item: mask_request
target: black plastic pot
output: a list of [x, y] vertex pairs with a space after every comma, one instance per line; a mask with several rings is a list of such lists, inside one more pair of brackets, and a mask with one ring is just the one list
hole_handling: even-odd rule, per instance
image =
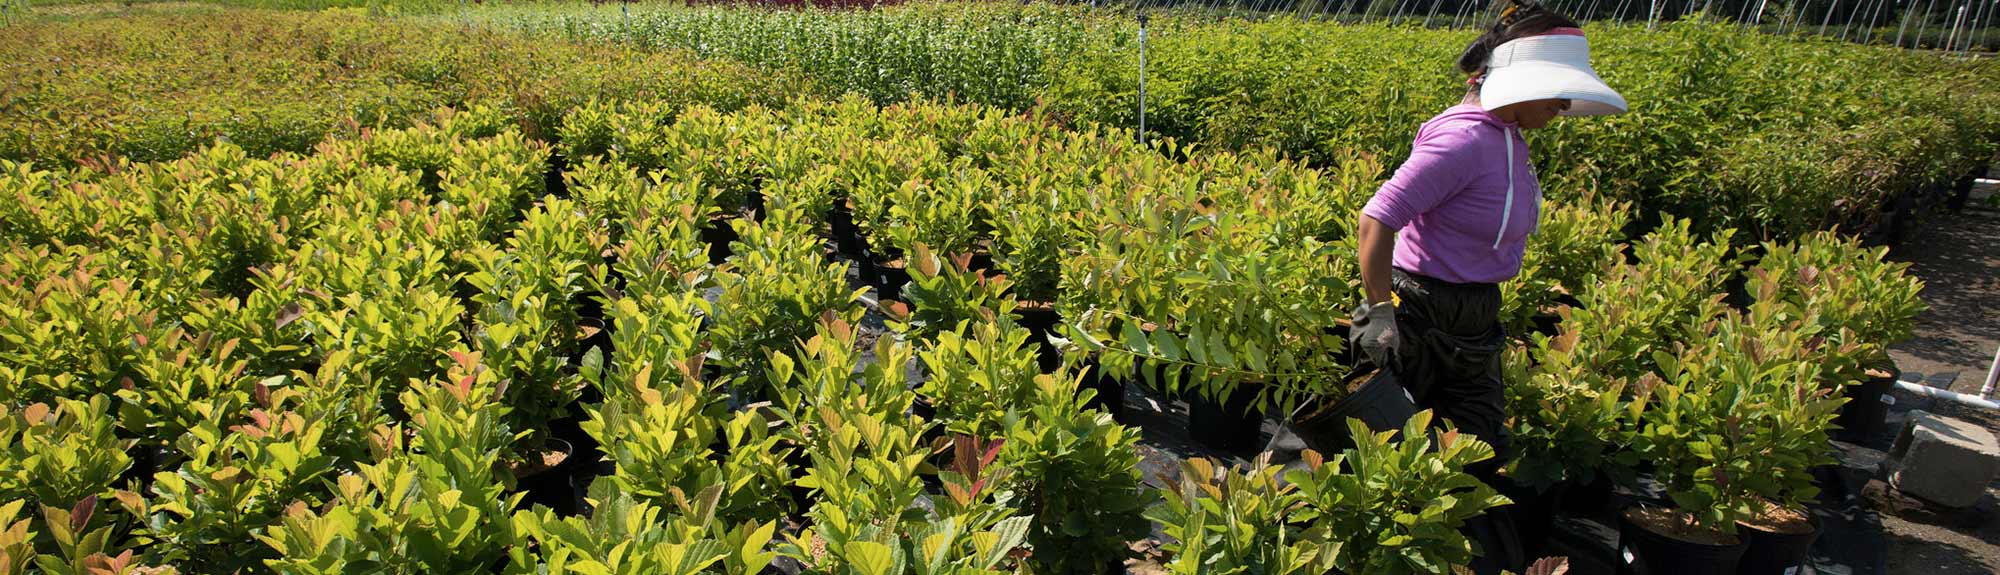
[[1747, 547], [1739, 537], [1733, 545], [1714, 545], [1685, 541], [1652, 531], [1633, 522], [1626, 512], [1619, 515], [1618, 572], [1622, 574], [1645, 575], [1726, 575], [1734, 573]]
[[993, 257], [989, 252], [980, 251], [972, 254], [968, 261], [967, 267], [969, 271], [978, 272], [988, 272], [994, 269], [994, 262]]
[[578, 468], [574, 448], [565, 440], [551, 437], [548, 441], [548, 448], [566, 453], [565, 459], [558, 465], [524, 476], [517, 478], [516, 489], [526, 493], [520, 504], [521, 508], [527, 509], [537, 505], [546, 506], [562, 516], [573, 516], [582, 512], [584, 505], [584, 490], [579, 487], [572, 470]]
[[141, 485], [141, 493], [154, 482], [155, 474], [164, 471], [172, 471], [169, 466], [179, 467], [174, 462], [177, 455], [171, 447], [159, 444], [137, 443], [126, 450], [131, 463], [120, 477], [119, 484], [125, 484], [135, 480]]
[[1561, 483], [1539, 490], [1533, 487], [1516, 483], [1510, 479], [1503, 479], [1493, 483], [1493, 487], [1513, 502], [1509, 507], [1511, 518], [1521, 546], [1526, 557], [1540, 557], [1552, 555], [1549, 540], [1554, 530], [1554, 518], [1558, 511], [1567, 486]]
[[842, 203], [838, 203], [828, 211], [827, 218], [830, 232], [834, 239], [837, 252], [841, 255], [853, 259], [857, 259], [864, 255], [866, 250], [866, 244], [861, 237], [858, 228], [854, 225], [851, 211]]
[[761, 191], [750, 191], [745, 198], [745, 212], [757, 222], [764, 222], [766, 211], [766, 199], [764, 195]]
[[1946, 202], [1946, 207], [1953, 211], [1963, 210], [1969, 199], [1970, 194], [1980, 173], [1977, 169], [1963, 175], [1955, 182], [1951, 193]]
[[733, 253], [730, 244], [737, 240], [739, 236], [731, 224], [732, 218], [719, 218], [710, 221], [710, 225], [700, 230], [700, 237], [708, 247], [709, 260], [711, 265], [719, 265], [725, 262]]
[[1834, 438], [1848, 443], [1865, 444], [1883, 434], [1889, 404], [1883, 403], [1901, 373], [1893, 366], [1886, 366], [1886, 375], [1879, 377], [1871, 377], [1860, 382], [1842, 387], [1843, 395], [1849, 400], [1842, 407], [1834, 422], [1840, 428], [1834, 433]]
[[1238, 388], [1222, 403], [1206, 397], [1197, 396], [1189, 399], [1189, 430], [1190, 438], [1203, 445], [1226, 451], [1242, 453], [1255, 452], [1263, 446], [1261, 439], [1262, 414], [1252, 408], [1257, 394], [1255, 390]]
[[1810, 550], [1820, 531], [1821, 524], [1817, 517], [1807, 514], [1813, 528], [1808, 533], [1792, 534], [1761, 530], [1751, 526], [1739, 524], [1738, 534], [1745, 542], [1746, 548], [1736, 572], [1740, 575], [1790, 575], [1804, 571], [1800, 567], [1808, 561]]
[[1611, 506], [1613, 489], [1613, 484], [1606, 475], [1598, 474], [1589, 481], [1575, 482], [1564, 482], [1563, 487], [1563, 495], [1557, 503], [1560, 509], [1569, 515], [1592, 517], [1597, 516]]
[[878, 261], [872, 265], [874, 272], [874, 285], [876, 289], [876, 297], [884, 299], [901, 299], [902, 288], [910, 282], [910, 274], [906, 267], [899, 265], [887, 265]]
[[1055, 333], [1055, 327], [1060, 321], [1060, 315], [1052, 306], [1037, 303], [1033, 305], [1025, 305], [1015, 308], [1015, 313], [1021, 316], [1017, 324], [1030, 332], [1032, 342], [1038, 345], [1038, 366], [1043, 373], [1053, 373], [1061, 364], [1061, 350], [1048, 338]]
[[1402, 387], [1390, 370], [1376, 370], [1356, 375], [1366, 379], [1357, 387], [1353, 387], [1347, 396], [1328, 406], [1313, 399], [1300, 406], [1294, 419], [1293, 430], [1310, 448], [1323, 454], [1339, 453], [1355, 445], [1347, 424], [1349, 418], [1359, 419], [1370, 429], [1376, 431], [1398, 431], [1418, 410], [1412, 398]]
[[1099, 363], [1093, 362], [1087, 366], [1082, 385], [1096, 393], [1084, 405], [1084, 409], [1095, 409], [1112, 415], [1115, 420], [1122, 423], [1127, 420], [1124, 412], [1126, 382], [1124, 377], [1106, 373]]

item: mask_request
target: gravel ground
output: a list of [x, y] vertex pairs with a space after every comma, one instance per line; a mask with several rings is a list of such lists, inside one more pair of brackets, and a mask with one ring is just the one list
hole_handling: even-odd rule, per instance
[[[1977, 394], [2000, 343], [2000, 300], [2000, 205], [1996, 205], [1995, 186], [1983, 183], [1974, 193], [1969, 207], [1960, 213], [1936, 215], [1893, 253], [1891, 257], [1913, 263], [1911, 271], [1926, 282], [1924, 298], [1933, 308], [1918, 319], [1915, 338], [1891, 350], [1906, 380], [1919, 380], [1962, 393]], [[1995, 512], [2000, 483], [1995, 483], [1987, 500], [1972, 510], [1952, 511], [1932, 509], [1896, 496], [1881, 497], [1889, 573], [1983, 574], [2000, 573], [2000, 512]], [[1907, 409], [1918, 409], [1971, 421], [2000, 434], [2000, 413], [1897, 392], [1898, 406], [1892, 417], [1897, 419]]]

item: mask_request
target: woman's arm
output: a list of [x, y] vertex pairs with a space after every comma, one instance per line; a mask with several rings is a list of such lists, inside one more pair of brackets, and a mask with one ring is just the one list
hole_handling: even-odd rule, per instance
[[1396, 231], [1369, 215], [1363, 214], [1359, 217], [1358, 233], [1360, 273], [1367, 305], [1391, 301], [1391, 263], [1396, 240]]

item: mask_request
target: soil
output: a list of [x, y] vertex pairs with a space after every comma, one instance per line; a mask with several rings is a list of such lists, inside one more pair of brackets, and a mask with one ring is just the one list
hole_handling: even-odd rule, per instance
[[1736, 545], [1740, 541], [1734, 536], [1717, 531], [1694, 526], [1691, 516], [1665, 507], [1636, 506], [1625, 511], [1625, 516], [1636, 525], [1656, 534], [1686, 542], [1716, 546]]
[[1764, 532], [1786, 534], [1805, 534], [1813, 532], [1815, 528], [1807, 514], [1800, 510], [1781, 507], [1767, 504], [1763, 513], [1738, 520], [1741, 525]]
[[510, 470], [516, 478], [524, 478], [533, 476], [559, 466], [571, 455], [566, 451], [555, 449], [550, 449], [534, 453], [523, 454], [523, 461], [508, 463]]
[[[2000, 341], [2000, 243], [2000, 200], [1992, 183], [1980, 183], [1964, 211], [1954, 214], [1935, 214], [1926, 219], [1912, 237], [1891, 252], [1891, 258], [1912, 263], [1910, 272], [1926, 282], [1923, 298], [1932, 308], [1916, 321], [1915, 337], [1890, 349], [1905, 381], [1917, 381], [1967, 394], [1978, 394]], [[1887, 546], [1886, 572], [1952, 575], [2000, 573], [2000, 512], [1994, 512], [2000, 486], [1988, 486], [1989, 497], [1972, 510], [1941, 510], [1926, 508], [1922, 502], [1878, 505]], [[1924, 398], [1896, 389], [1889, 427], [1892, 433], [1901, 429], [1901, 420], [1912, 409], [1965, 420], [2000, 434], [2000, 412]], [[1894, 436], [1881, 438], [1870, 447], [1883, 450]]]

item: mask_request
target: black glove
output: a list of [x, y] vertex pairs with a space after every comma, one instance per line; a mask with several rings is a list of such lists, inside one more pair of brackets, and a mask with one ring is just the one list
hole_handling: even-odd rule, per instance
[[1394, 304], [1387, 302], [1372, 304], [1364, 303], [1352, 312], [1352, 328], [1350, 332], [1350, 343], [1361, 351], [1366, 359], [1375, 366], [1387, 368], [1398, 347], [1399, 337], [1396, 326]]

